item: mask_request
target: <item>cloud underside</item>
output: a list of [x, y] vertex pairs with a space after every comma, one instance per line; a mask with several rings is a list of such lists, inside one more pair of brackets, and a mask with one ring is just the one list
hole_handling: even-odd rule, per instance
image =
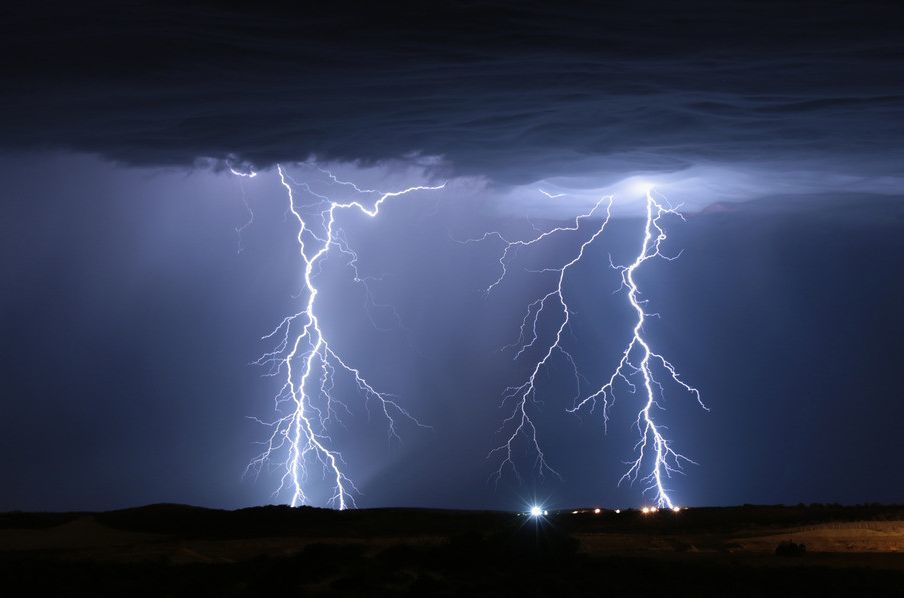
[[897, 35], [902, 12], [894, 3], [870, 3], [834, 8], [821, 4], [735, 3], [731, 6], [637, 3], [616, 10], [596, 4], [551, 8], [536, 3], [448, 2], [403, 10], [334, 2], [316, 9], [271, 4], [258, 8], [125, 4], [115, 8], [72, 6], [50, 15], [17, 12], [5, 19], [0, 145], [7, 149], [51, 148], [93, 152], [115, 160], [142, 165], [191, 165], [201, 158], [232, 159], [263, 167], [282, 161], [321, 158], [372, 162], [415, 155], [440, 156], [458, 173], [484, 175], [501, 182], [521, 183], [607, 164], [614, 170], [675, 170], [703, 162], [808, 162], [884, 175], [894, 173], [902, 161], [900, 140], [904, 131], [904, 79], [900, 75], [904, 39]]

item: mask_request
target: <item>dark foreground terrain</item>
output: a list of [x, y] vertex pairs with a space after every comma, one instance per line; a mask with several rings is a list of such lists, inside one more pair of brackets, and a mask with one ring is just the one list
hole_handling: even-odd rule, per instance
[[39, 594], [149, 596], [437, 595], [600, 596], [904, 596], [904, 507], [864, 506], [853, 507], [827, 506], [706, 508], [650, 513], [582, 510], [553, 512], [537, 521], [519, 513], [386, 509], [339, 512], [311, 508], [265, 507], [226, 512], [178, 505], [157, 505], [104, 513], [0, 513], [0, 593], [6, 596]]

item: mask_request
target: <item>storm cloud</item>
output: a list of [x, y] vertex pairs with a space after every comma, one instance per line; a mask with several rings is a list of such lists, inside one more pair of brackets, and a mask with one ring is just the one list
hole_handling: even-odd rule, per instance
[[416, 156], [437, 157], [452, 174], [478, 174], [504, 184], [521, 184], [550, 177], [588, 172], [673, 171], [706, 164], [804, 165], [811, 170], [877, 177], [898, 173], [904, 156], [904, 82], [900, 69], [904, 46], [901, 3], [894, 2], [505, 3], [444, 1], [387, 5], [380, 3], [144, 3], [15, 7], [5, 9], [0, 104], [0, 147], [7, 149], [60, 149], [93, 153], [121, 162], [142, 165], [192, 165], [203, 159], [242, 161], [261, 169], [278, 161], [317, 159], [372, 162]]
[[[602, 413], [568, 414], [576, 399], [606, 383], [636, 320], [613, 264], [630, 264], [642, 243], [645, 189], [652, 186], [688, 216], [669, 220], [666, 252], [682, 259], [649, 261], [637, 278], [652, 316], [645, 333], [702, 393], [710, 412], [670, 389], [658, 416], [679, 450], [700, 464], [670, 481], [682, 505], [900, 501], [904, 491], [901, 467], [900, 341], [904, 327], [904, 168], [904, 3], [864, 2], [494, 2], [144, 2], [9, 3], [0, 10], [0, 231], [0, 397], [0, 453], [5, 457], [0, 509], [106, 509], [161, 501], [235, 507], [281, 500], [279, 467], [239, 480], [265, 438], [282, 381], [249, 364], [274, 347], [267, 332], [305, 303], [298, 221], [286, 215], [288, 197], [274, 166], [278, 161], [292, 178], [312, 232], [320, 222], [316, 192], [337, 200], [371, 198], [329, 177], [370, 189], [397, 190], [442, 179], [444, 189], [387, 202], [379, 219], [342, 209], [335, 226], [360, 260], [335, 247], [317, 274], [319, 318], [334, 347], [432, 430], [400, 422], [401, 443], [387, 443], [386, 426], [350, 380], [338, 375], [336, 392], [350, 410], [330, 436], [362, 493], [359, 505], [521, 509], [527, 499], [548, 497], [550, 505], [643, 505], [642, 485], [618, 484], [635, 444], [638, 397], [621, 387], [605, 435]], [[533, 372], [535, 354], [511, 351], [529, 305], [555, 285], [555, 267], [568, 261], [593, 225], [513, 252], [504, 284], [483, 292], [499, 276], [500, 238], [467, 243], [494, 230], [516, 240], [573, 220], [609, 193], [616, 197], [611, 223], [565, 280], [569, 328], [563, 344], [574, 360], [557, 355], [542, 372], [535, 410], [540, 441], [562, 478], [531, 476], [534, 453], [517, 451], [523, 479], [486, 483], [495, 466], [486, 454], [500, 443], [501, 393]], [[553, 307], [539, 323], [538, 355], [561, 322]], [[331, 489], [312, 467], [311, 502], [324, 505]], [[224, 167], [255, 168], [262, 176], [234, 177]]]

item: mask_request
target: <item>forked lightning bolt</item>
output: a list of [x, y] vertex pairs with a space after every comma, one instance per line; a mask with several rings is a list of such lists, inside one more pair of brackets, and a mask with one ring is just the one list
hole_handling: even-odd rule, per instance
[[520, 385], [507, 388], [504, 392], [502, 406], [512, 408], [498, 431], [506, 436], [503, 443], [490, 451], [488, 457], [501, 456], [499, 466], [492, 477], [498, 482], [509, 467], [516, 477], [520, 477], [514, 461], [515, 444], [521, 436], [525, 438], [536, 456], [535, 467], [541, 476], [546, 472], [559, 475], [547, 462], [537, 435], [537, 428], [530, 414], [530, 406], [538, 402], [536, 388], [537, 378], [541, 371], [557, 353], [561, 355], [574, 370], [580, 392], [580, 378], [575, 361], [571, 355], [562, 345], [563, 335], [570, 322], [571, 313], [564, 292], [565, 281], [568, 271], [583, 259], [585, 251], [604, 231], [611, 218], [612, 197], [603, 197], [587, 212], [575, 217], [574, 226], [559, 227], [543, 232], [531, 239], [510, 241], [499, 232], [491, 232], [464, 242], [477, 242], [496, 237], [503, 242], [503, 249], [498, 261], [500, 265], [500, 275], [484, 290], [488, 293], [502, 283], [508, 272], [509, 263], [514, 253], [520, 248], [536, 245], [550, 236], [570, 232], [580, 232], [583, 221], [597, 217], [601, 218], [601, 222], [586, 239], [581, 242], [574, 256], [561, 266], [554, 268], [545, 268], [539, 271], [554, 274], [554, 285], [550, 291], [528, 305], [526, 313], [522, 320], [518, 339], [506, 348], [516, 348], [515, 360], [539, 342], [538, 322], [542, 314], [551, 303], [558, 314], [559, 321], [555, 334], [542, 351], [542, 356], [535, 362], [527, 379]]
[[628, 376], [640, 375], [643, 404], [634, 422], [641, 437], [635, 445], [636, 460], [629, 462], [629, 468], [618, 482], [636, 481], [646, 460], [652, 462], [649, 472], [642, 477], [648, 483], [643, 492], [653, 492], [658, 507], [676, 508], [665, 485], [665, 479], [682, 470], [683, 463], [695, 463], [689, 458], [674, 450], [664, 434], [665, 427], [656, 423], [654, 409], [663, 409], [658, 399], [662, 397], [663, 387], [654, 375], [654, 368], [661, 371], [676, 384], [695, 397], [701, 407], [708, 411], [701, 398], [699, 391], [685, 382], [678, 374], [673, 364], [660, 354], [654, 351], [644, 333], [646, 318], [657, 314], [648, 314], [643, 306], [648, 302], [639, 298], [640, 293], [635, 277], [637, 269], [651, 258], [677, 259], [661, 253], [661, 247], [667, 236], [661, 221], [665, 215], [674, 215], [683, 218], [676, 208], [666, 207], [654, 198], [652, 191], [648, 190], [646, 196], [644, 236], [640, 251], [630, 266], [612, 266], [620, 271], [623, 288], [627, 288], [628, 300], [636, 315], [632, 338], [627, 345], [615, 370], [603, 386], [568, 410], [574, 413], [589, 404], [591, 411], [598, 401], [602, 401], [604, 425], [608, 425], [608, 411], [613, 402], [615, 385], [620, 380], [636, 393], [637, 387]]
[[[657, 257], [673, 261], [659, 250], [667, 237], [661, 219], [668, 214], [682, 217], [676, 208], [663, 206], [648, 190], [646, 195], [644, 232], [641, 251], [629, 266], [611, 266], [621, 272], [622, 288], [627, 288], [629, 302], [636, 316], [632, 337], [624, 351], [616, 369], [600, 389], [582, 400], [577, 396], [573, 407], [567, 410], [573, 413], [589, 406], [591, 411], [601, 400], [605, 427], [607, 427], [615, 384], [621, 379], [634, 393], [637, 387], [629, 376], [641, 375], [644, 402], [634, 422], [641, 436], [635, 447], [637, 456], [619, 482], [636, 481], [647, 460], [653, 461], [649, 473], [642, 477], [650, 483], [643, 492], [654, 491], [657, 506], [675, 508], [664, 480], [682, 469], [682, 462], [694, 462], [674, 450], [664, 435], [665, 427], [656, 423], [654, 409], [662, 409], [659, 400], [663, 387], [654, 374], [654, 369], [662, 369], [672, 381], [694, 396], [701, 407], [706, 408], [697, 389], [684, 382], [671, 362], [652, 350], [643, 332], [646, 318], [653, 315], [646, 312], [634, 274], [646, 260]], [[546, 471], [559, 475], [548, 463], [538, 439], [537, 428], [529, 412], [530, 405], [537, 402], [536, 384], [538, 375], [558, 353], [573, 370], [579, 394], [582, 379], [575, 360], [563, 344], [563, 334], [569, 325], [571, 313], [564, 292], [565, 279], [569, 270], [583, 259], [587, 248], [602, 235], [611, 218], [612, 198], [607, 196], [596, 203], [591, 210], [578, 216], [572, 226], [553, 228], [527, 240], [510, 241], [499, 232], [491, 232], [465, 242], [475, 242], [495, 238], [502, 241], [503, 249], [498, 260], [500, 267], [499, 275], [485, 290], [488, 294], [505, 280], [511, 260], [519, 248], [534, 245], [555, 234], [580, 231], [583, 220], [598, 216], [605, 204], [605, 216], [591, 235], [581, 242], [574, 256], [559, 267], [541, 269], [556, 275], [554, 288], [529, 304], [521, 323], [518, 339], [506, 348], [515, 348], [515, 360], [539, 343], [538, 323], [543, 312], [552, 304], [559, 321], [555, 333], [545, 346], [526, 380], [520, 385], [507, 388], [503, 396], [503, 405], [511, 405], [512, 409], [499, 430], [507, 435], [504, 442], [490, 452], [490, 456], [501, 455], [501, 461], [492, 478], [499, 481], [508, 466], [518, 478], [513, 453], [518, 438], [525, 437], [536, 456], [535, 467], [541, 475]]]
[[[286, 318], [270, 333], [262, 338], [278, 340], [274, 350], [262, 356], [256, 363], [270, 367], [269, 375], [281, 377], [285, 382], [275, 398], [277, 413], [285, 413], [274, 421], [265, 422], [272, 430], [262, 453], [249, 464], [249, 468], [258, 470], [280, 451], [287, 449], [288, 456], [282, 464], [284, 471], [277, 494], [288, 486], [292, 493], [290, 502], [294, 506], [309, 502], [305, 493], [308, 465], [318, 462], [332, 485], [331, 505], [343, 509], [355, 506], [356, 487], [345, 471], [345, 463], [341, 453], [333, 444], [329, 431], [334, 423], [341, 424], [340, 410], [349, 413], [345, 403], [334, 396], [335, 373], [344, 372], [354, 382], [367, 401], [375, 401], [386, 420], [390, 437], [397, 438], [396, 417], [401, 416], [419, 426], [423, 426], [389, 394], [376, 390], [360, 371], [354, 367], [333, 348], [323, 331], [317, 311], [318, 290], [315, 280], [332, 248], [348, 258], [346, 264], [353, 269], [356, 282], [366, 285], [368, 279], [359, 275], [356, 255], [336, 224], [337, 211], [353, 209], [370, 218], [375, 217], [386, 200], [418, 191], [442, 189], [445, 185], [411, 187], [400, 191], [386, 192], [360, 188], [352, 183], [339, 180], [326, 169], [317, 168], [335, 184], [349, 188], [359, 195], [369, 195], [375, 198], [370, 206], [358, 200], [336, 201], [313, 191], [309, 184], [295, 181], [280, 164], [276, 166], [279, 179], [288, 196], [288, 210], [298, 224], [296, 239], [303, 266], [304, 302], [300, 311]], [[314, 200], [305, 206], [296, 195], [297, 187], [303, 190]], [[308, 223], [305, 213], [313, 213], [317, 229]], [[370, 290], [366, 288], [367, 305], [374, 304]]]

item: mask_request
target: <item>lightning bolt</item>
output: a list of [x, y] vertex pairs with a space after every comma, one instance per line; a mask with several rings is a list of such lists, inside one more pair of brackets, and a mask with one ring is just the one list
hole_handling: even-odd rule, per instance
[[665, 256], [660, 249], [667, 236], [661, 220], [669, 214], [683, 219], [678, 207], [668, 207], [654, 198], [651, 190], [647, 190], [645, 207], [646, 219], [640, 252], [629, 266], [610, 265], [621, 273], [622, 288], [626, 288], [629, 302], [636, 315], [632, 336], [615, 370], [599, 390], [580, 400], [582, 376], [572, 355], [563, 345], [563, 336], [570, 323], [571, 313], [564, 290], [567, 272], [583, 259], [587, 250], [604, 232], [611, 218], [613, 197], [603, 197], [587, 212], [576, 216], [573, 226], [556, 227], [526, 240], [509, 240], [502, 233], [494, 231], [463, 242], [470, 243], [496, 238], [503, 243], [498, 260], [499, 274], [484, 291], [490, 293], [506, 279], [511, 262], [519, 249], [537, 244], [554, 235], [579, 232], [584, 221], [605, 212], [600, 223], [579, 245], [572, 257], [558, 267], [547, 267], [535, 272], [555, 273], [555, 283], [550, 290], [529, 304], [522, 320], [517, 340], [503, 349], [514, 349], [515, 360], [540, 344], [539, 320], [544, 311], [550, 309], [559, 320], [555, 333], [543, 347], [528, 376], [520, 385], [508, 387], [503, 394], [502, 405], [511, 409], [499, 430], [505, 437], [503, 443], [491, 450], [488, 457], [501, 456], [499, 466], [490, 478], [498, 482], [509, 467], [520, 481], [514, 459], [514, 449], [518, 439], [524, 436], [536, 457], [534, 467], [542, 477], [544, 471], [559, 475], [547, 462], [530, 409], [532, 404], [537, 404], [537, 377], [555, 355], [560, 355], [573, 371], [578, 394], [568, 412], [575, 413], [586, 407], [592, 412], [600, 401], [603, 406], [604, 429], [608, 430], [609, 410], [614, 402], [614, 387], [620, 380], [635, 393], [638, 388], [629, 376], [641, 375], [644, 401], [634, 423], [641, 437], [633, 448], [637, 456], [618, 483], [636, 481], [646, 461], [652, 459], [651, 470], [642, 477], [648, 484], [643, 493], [654, 491], [657, 506], [676, 508], [665, 486], [665, 479], [683, 470], [683, 463], [695, 463], [674, 449], [664, 434], [666, 428], [656, 422], [654, 409], [661, 409], [662, 384], [658, 381], [655, 372], [661, 370], [676, 384], [695, 397], [699, 405], [706, 410], [699, 391], [683, 380], [672, 363], [654, 351], [644, 334], [645, 318], [659, 315], [646, 312], [635, 277], [636, 270], [649, 259], [662, 258], [671, 261], [680, 256]]
[[605, 383], [594, 393], [585, 398], [568, 411], [575, 412], [589, 405], [591, 410], [602, 400], [604, 427], [608, 427], [608, 410], [614, 402], [614, 388], [620, 380], [636, 393], [637, 387], [628, 376], [641, 375], [643, 404], [634, 423], [641, 437], [634, 447], [636, 459], [629, 462], [629, 468], [620, 479], [619, 483], [636, 481], [646, 460], [652, 460], [650, 471], [641, 478], [648, 483], [643, 492], [653, 492], [658, 507], [676, 508], [665, 485], [665, 478], [683, 470], [683, 463], [696, 463], [674, 449], [664, 434], [665, 426], [656, 423], [654, 409], [664, 409], [660, 402], [664, 389], [655, 376], [654, 369], [662, 371], [673, 382], [695, 397], [697, 402], [704, 410], [709, 411], [702, 401], [699, 390], [691, 386], [682, 379], [673, 364], [660, 354], [654, 351], [644, 333], [646, 318], [659, 315], [646, 312], [644, 306], [648, 301], [639, 299], [640, 292], [635, 277], [636, 272], [648, 259], [659, 258], [672, 261], [681, 255], [667, 256], [660, 251], [667, 235], [661, 221], [664, 216], [671, 215], [684, 219], [677, 208], [667, 207], [654, 198], [651, 189], [646, 192], [646, 218], [641, 248], [634, 261], [626, 266], [610, 265], [621, 273], [622, 288], [627, 288], [628, 300], [636, 315], [632, 338], [624, 350], [617, 367]]
[[[353, 183], [341, 181], [330, 172], [317, 167], [334, 184], [350, 188], [357, 194], [377, 197], [370, 206], [358, 200], [336, 201], [313, 191], [308, 183], [295, 181], [280, 165], [276, 165], [280, 183], [287, 193], [288, 211], [298, 224], [296, 240], [303, 267], [305, 300], [300, 311], [283, 319], [280, 324], [261, 340], [276, 340], [275, 349], [254, 362], [269, 367], [268, 375], [282, 378], [284, 383], [274, 399], [278, 417], [268, 422], [252, 418], [272, 429], [263, 450], [247, 467], [257, 472], [280, 451], [287, 450], [288, 456], [282, 463], [283, 474], [275, 494], [291, 489], [291, 506], [309, 503], [304, 490], [308, 477], [308, 464], [319, 464], [332, 486], [332, 496], [327, 503], [341, 510], [355, 506], [354, 497], [358, 490], [345, 471], [346, 465], [340, 451], [334, 447], [329, 431], [334, 422], [341, 425], [341, 412], [350, 413], [346, 404], [334, 395], [336, 372], [344, 373], [354, 382], [368, 405], [375, 401], [386, 422], [390, 439], [399, 439], [396, 418], [401, 417], [420, 427], [425, 427], [395, 400], [393, 395], [377, 390], [360, 371], [339, 354], [324, 334], [317, 311], [319, 290], [314, 282], [332, 248], [346, 257], [356, 281], [365, 286], [368, 304], [376, 305], [366, 284], [369, 279], [360, 275], [357, 266], [357, 256], [336, 224], [337, 211], [353, 210], [374, 219], [387, 200], [420, 191], [442, 189], [445, 185], [409, 187], [400, 191], [384, 192], [361, 188]], [[314, 201], [304, 206], [296, 195], [297, 188], [304, 190]], [[310, 225], [304, 214], [313, 211], [319, 226], [316, 230]]]
[[247, 219], [241, 226], [235, 227], [238, 243], [237, 253], [241, 254], [244, 249], [243, 239], [244, 231], [254, 224], [254, 213], [248, 202], [247, 196], [243, 179], [252, 179], [257, 176], [257, 172], [253, 170], [249, 170], [248, 172], [244, 172], [237, 170], [231, 165], [227, 165], [227, 169], [235, 176], [238, 177], [238, 182], [241, 194], [241, 202], [247, 214]]
[[559, 267], [550, 267], [537, 271], [554, 274], [554, 284], [548, 292], [529, 304], [522, 320], [518, 340], [504, 348], [517, 348], [514, 357], [515, 361], [539, 343], [538, 321], [547, 307], [558, 315], [559, 322], [554, 335], [542, 350], [540, 357], [534, 364], [528, 377], [519, 385], [506, 388], [503, 393], [502, 408], [509, 406], [510, 411], [497, 432], [505, 436], [504, 442], [489, 452], [488, 457], [501, 456], [498, 468], [491, 477], [497, 484], [508, 467], [520, 481], [520, 475], [514, 461], [515, 444], [521, 437], [525, 438], [536, 457], [534, 467], [541, 477], [546, 471], [560, 477], [557, 471], [549, 465], [538, 438], [537, 428], [530, 414], [530, 406], [538, 404], [536, 384], [538, 375], [557, 353], [572, 367], [580, 390], [580, 375], [573, 357], [562, 345], [563, 335], [570, 322], [571, 312], [564, 291], [566, 276], [571, 268], [582, 260], [587, 249], [605, 230], [610, 220], [613, 197], [602, 197], [590, 210], [577, 216], [573, 225], [553, 228], [526, 240], [508, 240], [501, 232], [493, 231], [475, 239], [468, 239], [463, 243], [473, 243], [495, 238], [502, 242], [503, 248], [498, 261], [500, 268], [499, 276], [484, 290], [487, 294], [502, 283], [508, 273], [510, 263], [518, 249], [535, 245], [554, 235], [580, 232], [584, 221], [605, 214], [589, 236], [580, 243], [573, 257]]

